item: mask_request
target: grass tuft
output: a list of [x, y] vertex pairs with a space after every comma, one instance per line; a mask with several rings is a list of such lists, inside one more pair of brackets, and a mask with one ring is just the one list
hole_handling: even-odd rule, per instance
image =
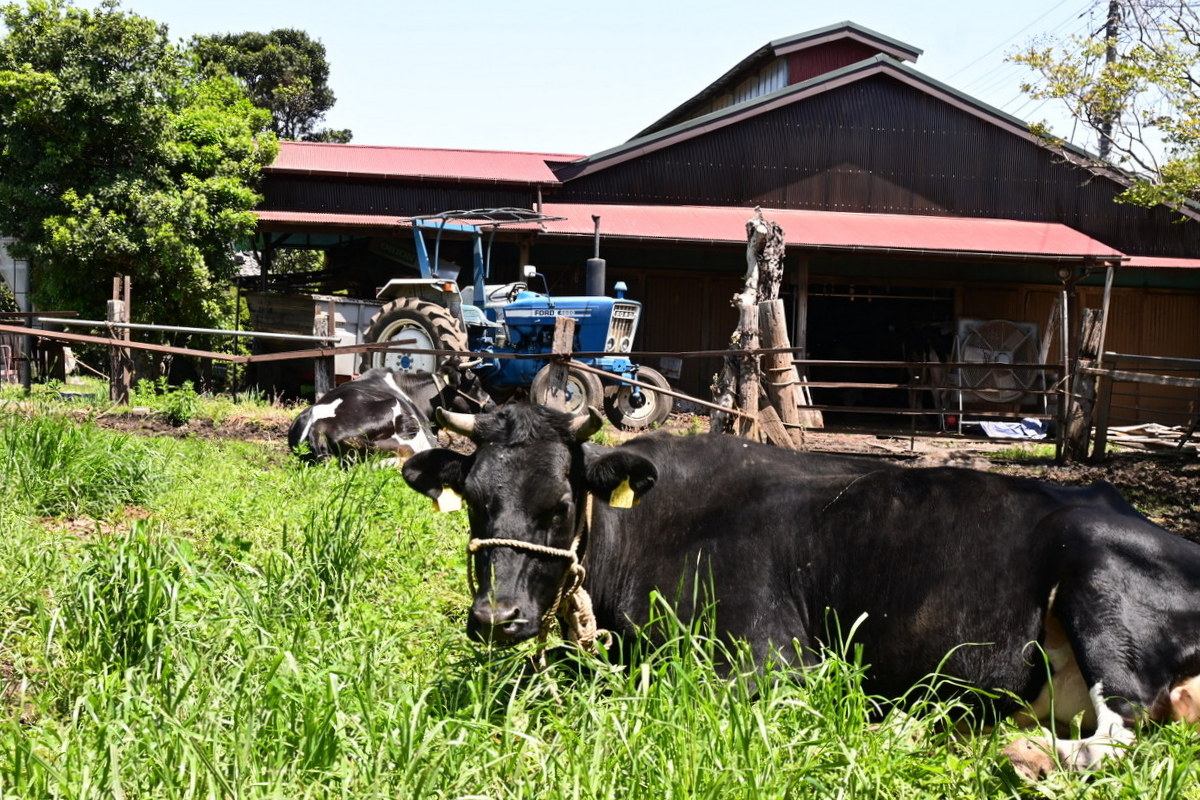
[[40, 516], [80, 516], [105, 517], [125, 504], [141, 504], [153, 493], [160, 466], [159, 460], [142, 442], [130, 436], [109, 434], [88, 423], [80, 424], [64, 416], [42, 415], [5, 411], [0, 413], [0, 477], [7, 495], [33, 514]]

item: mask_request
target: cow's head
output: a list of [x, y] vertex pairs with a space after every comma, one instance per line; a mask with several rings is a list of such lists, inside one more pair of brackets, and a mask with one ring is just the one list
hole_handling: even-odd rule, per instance
[[469, 414], [493, 411], [498, 407], [484, 387], [482, 381], [470, 366], [480, 364], [479, 358], [467, 363], [457, 356], [446, 358], [437, 369], [437, 374], [441, 379], [440, 406], [452, 411]]
[[[585, 454], [583, 443], [600, 428], [601, 419], [595, 411], [575, 416], [528, 404], [510, 404], [491, 414], [468, 415], [438, 411], [440, 424], [472, 439], [477, 448], [471, 456], [440, 448], [417, 454], [405, 464], [402, 474], [411, 487], [437, 501], [450, 491], [465, 499], [471, 528], [475, 595], [468, 619], [468, 634], [477, 640], [509, 645], [538, 635], [545, 616], [554, 609], [571, 563], [573, 548], [582, 547], [589, 490], [600, 494], [605, 501], [623, 481], [631, 480], [635, 492], [648, 490], [658, 474], [648, 462], [635, 464], [633, 469], [601, 467]], [[498, 540], [516, 543], [492, 546], [480, 543]]]

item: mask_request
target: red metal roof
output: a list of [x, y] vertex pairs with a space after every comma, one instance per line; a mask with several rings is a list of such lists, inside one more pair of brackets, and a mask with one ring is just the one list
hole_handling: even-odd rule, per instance
[[[909, 254], [963, 255], [988, 258], [1054, 260], [1124, 260], [1124, 254], [1063, 224], [996, 219], [795, 210], [763, 209], [763, 216], [783, 227], [786, 244], [805, 248]], [[601, 237], [738, 244], [746, 241], [745, 223], [754, 213], [751, 208], [725, 207], [602, 205], [545, 203], [542, 210], [549, 215], [565, 218], [544, 224], [547, 235], [593, 236], [592, 214], [600, 216]], [[400, 216], [282, 211], [258, 211], [260, 222], [269, 226], [296, 225], [338, 228], [401, 227]], [[1171, 266], [1200, 268], [1200, 260], [1135, 258], [1134, 266]]]
[[[817, 211], [763, 209], [763, 216], [783, 227], [786, 244], [814, 248], [1002, 256], [1008, 258], [1079, 258], [1120, 259], [1124, 254], [1063, 224], [993, 219]], [[746, 241], [745, 222], [754, 215], [752, 209], [727, 207], [589, 205], [545, 203], [543, 212], [566, 219], [546, 224], [548, 233], [572, 235], [593, 235], [592, 215], [599, 215], [601, 236], [738, 243]]]
[[285, 141], [280, 143], [280, 151], [275, 161], [265, 171], [307, 174], [324, 174], [351, 177], [440, 179], [542, 184], [556, 184], [560, 183], [546, 162], [569, 162], [581, 159], [580, 155], [496, 151], [374, 146]]
[[1123, 263], [1122, 267], [1143, 268], [1182, 269], [1200, 269], [1200, 258], [1186, 258], [1139, 256], [1131, 256], [1128, 261]]

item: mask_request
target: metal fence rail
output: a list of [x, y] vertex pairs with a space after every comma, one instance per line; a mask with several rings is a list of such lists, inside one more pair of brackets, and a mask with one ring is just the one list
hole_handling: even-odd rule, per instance
[[[863, 420], [843, 426], [857, 433], [912, 437], [925, 436], [979, 438], [974, 428], [985, 422], [1032, 419], [1047, 422], [1052, 434], [1045, 439], [1062, 452], [1063, 410], [1068, 400], [1062, 366], [1053, 364], [990, 364], [970, 362], [837, 361], [796, 359], [795, 364], [802, 377], [797, 383], [812, 400], [805, 408]], [[1183, 408], [1178, 395], [1161, 395], [1180, 407], [1170, 412], [1185, 429], [1180, 446], [1192, 438], [1200, 422], [1200, 361], [1105, 352], [1099, 365], [1079, 370], [1101, 380], [1095, 410], [1094, 458], [1102, 457], [1109, 440], [1109, 419], [1113, 410], [1145, 413], [1147, 395], [1113, 390], [1116, 383], [1169, 387], [1193, 392], [1196, 396]], [[244, 364], [302, 359], [328, 360], [339, 353], [359, 353], [397, 349], [426, 354], [549, 360], [548, 354], [484, 354], [412, 348], [404, 341], [334, 346], [324, 345], [335, 337], [120, 323], [119, 327], [204, 334], [256, 336], [322, 344], [315, 348], [247, 356], [140, 342], [115, 338], [0, 324], [0, 336], [29, 336], [61, 342], [95, 344], [113, 348], [135, 349]], [[1035, 387], [1021, 388], [1019, 402], [985, 403], [989, 391], [1006, 392], [1011, 390], [962, 386], [955, 371], [965, 369], [1005, 372], [1031, 370], [1040, 376]], [[624, 354], [645, 364], [652, 359], [722, 358], [732, 353], [728, 350], [683, 352], [640, 352]], [[813, 372], [830, 369], [869, 372], [857, 380], [813, 379]], [[118, 327], [104, 321], [44, 317], [42, 321], [56, 325]], [[671, 396], [711, 410], [710, 401], [672, 390]], [[865, 394], [890, 393], [891, 403], [864, 401]], [[755, 357], [778, 352], [799, 353], [798, 348], [755, 350]], [[837, 402], [839, 395], [857, 394], [853, 402]], [[569, 358], [603, 355], [583, 352], [566, 354]], [[907, 392], [907, 402], [894, 402], [898, 392]], [[890, 371], [892, 379], [880, 377], [879, 370]], [[922, 417], [932, 423], [922, 428]]]
[[[1098, 366], [1082, 370], [1099, 378], [1100, 384], [1096, 405], [1093, 459], [1102, 459], [1110, 440], [1110, 422], [1113, 410], [1130, 412], [1130, 416], [1139, 417], [1151, 413], [1168, 422], [1178, 421], [1179, 435], [1174, 447], [1180, 450], [1191, 441], [1200, 423], [1200, 360], [1127, 354], [1105, 351]], [[1191, 396], [1185, 406], [1174, 410], [1168, 406], [1181, 403], [1181, 393], [1168, 394], [1142, 391], [1145, 386], [1181, 389]], [[1118, 391], [1114, 386], [1118, 383], [1131, 383], [1138, 387], [1138, 392]], [[1146, 401], [1160, 399], [1168, 402], [1151, 406]]]

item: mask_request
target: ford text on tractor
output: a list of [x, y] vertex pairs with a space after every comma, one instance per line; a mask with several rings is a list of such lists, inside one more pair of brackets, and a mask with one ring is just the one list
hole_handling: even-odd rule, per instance
[[[673, 406], [670, 396], [619, 381], [624, 378], [669, 390], [669, 384], [659, 372], [629, 359], [642, 308], [641, 303], [624, 298], [624, 283], [617, 283], [615, 298], [603, 296], [603, 261], [597, 258], [588, 261], [588, 296], [550, 297], [544, 277], [531, 266], [524, 266], [524, 280], [505, 284], [488, 284], [492, 245], [497, 228], [514, 224], [534, 231], [542, 223], [555, 219], [530, 210], [506, 208], [448, 212], [410, 218], [420, 278], [390, 280], [377, 294], [385, 303], [373, 318], [365, 335], [366, 342], [405, 341], [403, 349], [471, 351], [468, 364], [498, 400], [523, 389], [534, 402], [547, 403], [550, 389], [550, 355], [556, 316], [572, 317], [577, 324], [573, 351], [605, 354], [577, 360], [605, 372], [610, 380], [570, 366], [566, 384], [566, 409], [574, 413], [602, 405], [613, 424], [630, 430], [663, 423]], [[442, 359], [436, 356], [392, 349], [366, 353], [362, 369], [384, 366], [404, 371], [433, 371]], [[459, 290], [456, 266], [440, 260], [443, 233], [469, 240], [472, 249], [473, 285]], [[498, 354], [521, 354], [548, 358], [500, 358]], [[541, 293], [530, 285], [540, 277]], [[435, 240], [431, 254], [426, 235]]]

